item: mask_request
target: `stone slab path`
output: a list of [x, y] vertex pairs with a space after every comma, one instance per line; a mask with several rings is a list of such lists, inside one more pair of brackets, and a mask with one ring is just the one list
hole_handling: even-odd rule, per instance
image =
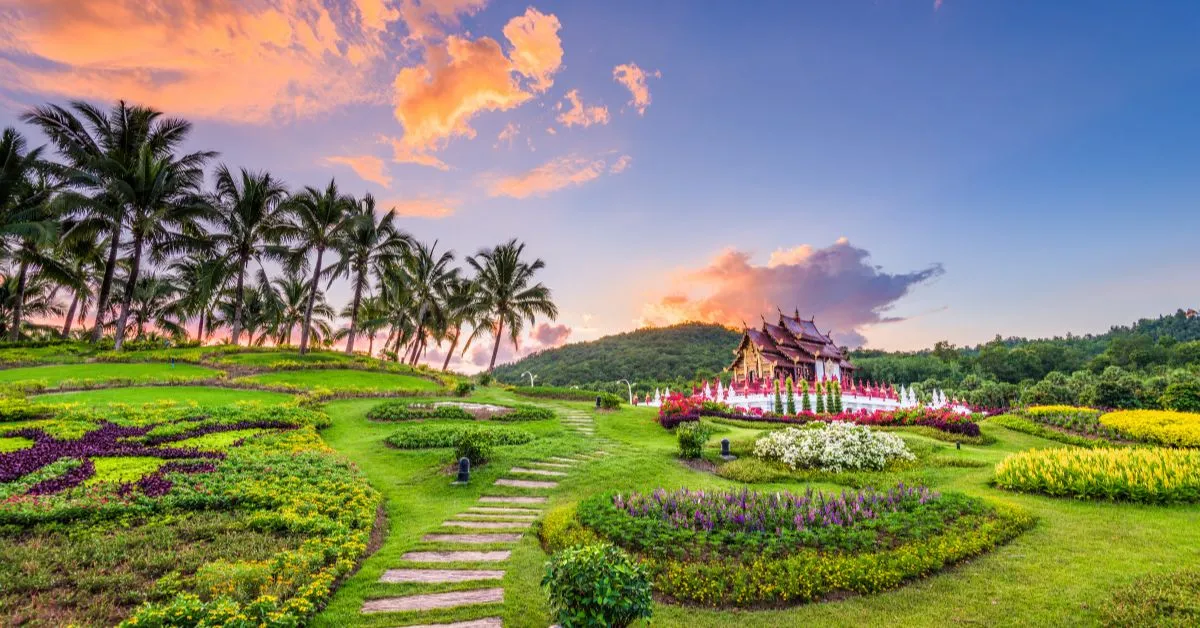
[[[504, 564], [511, 558], [512, 550], [495, 548], [513, 547], [540, 516], [549, 498], [545, 495], [520, 495], [521, 491], [543, 491], [558, 488], [558, 481], [580, 471], [583, 466], [601, 459], [607, 453], [601, 450], [527, 461], [511, 468], [506, 476], [495, 480], [494, 485], [513, 489], [514, 495], [484, 495], [473, 505], [442, 523], [441, 529], [425, 534], [421, 539], [422, 543], [435, 545], [419, 546], [401, 556], [402, 564], [383, 572], [379, 583], [429, 585], [449, 583], [479, 583], [479, 588], [437, 593], [421, 593], [367, 600], [360, 611], [365, 614], [432, 610], [491, 605], [504, 602], [504, 589], [493, 584], [505, 576]], [[563, 425], [589, 438], [595, 434], [595, 424], [591, 414], [580, 410], [561, 411]], [[498, 617], [491, 616], [452, 623], [410, 625], [405, 628], [503, 628], [503, 620]], [[452, 563], [461, 568], [443, 569], [431, 568], [431, 564]], [[472, 549], [482, 545], [494, 546], [486, 549]], [[528, 476], [556, 479], [533, 479]]]

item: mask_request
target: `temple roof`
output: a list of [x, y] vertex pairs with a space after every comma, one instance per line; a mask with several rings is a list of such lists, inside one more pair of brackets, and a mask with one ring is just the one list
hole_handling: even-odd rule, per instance
[[735, 353], [740, 353], [747, 342], [753, 343], [766, 360], [779, 364], [810, 363], [817, 359], [835, 359], [843, 369], [855, 369], [844, 353], [828, 335], [821, 333], [812, 319], [806, 320], [801, 318], [785, 316], [781, 312], [778, 326], [768, 323], [764, 319], [761, 330], [748, 328], [744, 329], [744, 336]]

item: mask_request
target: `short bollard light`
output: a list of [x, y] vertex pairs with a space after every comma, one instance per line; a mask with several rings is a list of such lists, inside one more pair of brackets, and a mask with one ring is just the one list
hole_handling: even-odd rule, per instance
[[452, 484], [458, 485], [467, 484], [470, 478], [470, 460], [466, 457], [462, 457], [458, 463], [458, 472], [456, 481]]
[[956, 448], [957, 450], [961, 450], [961, 442], [956, 442]]
[[596, 406], [595, 404], [596, 409], [600, 409], [601, 407], [601, 397], [597, 395], [596, 402]]
[[731, 453], [730, 448], [730, 440], [726, 438], [721, 440], [721, 456], [724, 460], [729, 461], [736, 459], [736, 456]]

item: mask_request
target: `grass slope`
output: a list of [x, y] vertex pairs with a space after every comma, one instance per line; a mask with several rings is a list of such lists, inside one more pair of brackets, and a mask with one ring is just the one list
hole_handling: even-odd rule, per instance
[[[143, 387], [115, 388], [41, 395], [36, 398], [53, 402], [79, 402], [94, 405], [102, 405], [112, 403], [140, 404], [171, 400], [182, 402], [194, 402], [201, 405], [218, 405], [232, 403], [239, 401], [259, 401], [265, 403], [282, 403], [293, 398], [289, 394], [269, 391], [247, 390], [200, 386], [147, 386]], [[118, 368], [115, 364], [110, 368]]]
[[239, 378], [239, 380], [269, 385], [278, 385], [293, 386], [304, 389], [325, 388], [333, 390], [346, 389], [369, 389], [383, 391], [410, 390], [421, 391], [435, 391], [441, 387], [438, 383], [425, 378], [409, 375], [349, 369], [320, 369], [316, 370], [294, 370], [270, 372]]
[[172, 365], [168, 363], [146, 363], [124, 364], [88, 363], [16, 368], [0, 370], [0, 383], [11, 383], [35, 381], [44, 383], [48, 386], [55, 386], [67, 380], [87, 380], [97, 382], [117, 380], [128, 380], [139, 383], [151, 383], [157, 381], [188, 379], [206, 379], [218, 376], [221, 371], [201, 366], [179, 363]]

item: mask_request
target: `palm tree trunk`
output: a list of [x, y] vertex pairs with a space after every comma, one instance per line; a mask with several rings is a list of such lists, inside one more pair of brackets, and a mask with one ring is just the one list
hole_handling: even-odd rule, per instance
[[373, 344], [375, 335], [373, 331], [369, 336], [369, 341], [368, 356], [373, 356]]
[[441, 370], [445, 373], [448, 369], [448, 365], [454, 352], [456, 349], [461, 333], [461, 324], [455, 327], [456, 328], [451, 347], [447, 353]]
[[80, 291], [74, 291], [74, 295], [65, 318], [63, 329], [61, 333], [61, 338], [66, 339], [68, 338], [80, 300]]
[[89, 309], [88, 305], [86, 301], [82, 301], [78, 319], [77, 323], [80, 327], [85, 328], [86, 318]]
[[119, 351], [122, 347], [130, 309], [139, 273], [143, 242], [140, 236], [134, 236], [134, 254], [121, 306], [121, 310], [117, 320], [114, 349]]
[[10, 340], [15, 341], [19, 340], [20, 332], [20, 327], [23, 316], [23, 303], [27, 280], [27, 263], [21, 262], [19, 269], [18, 279], [13, 310], [13, 324], [10, 334]]
[[242, 309], [244, 293], [244, 276], [246, 260], [244, 255], [239, 261], [237, 281], [235, 290], [234, 301], [234, 309], [233, 320], [231, 326], [231, 334], [232, 344], [237, 345], [239, 340], [242, 324]]
[[360, 270], [358, 281], [356, 282], [352, 306], [350, 324], [347, 343], [345, 352], [348, 354], [352, 353], [355, 342], [355, 336], [358, 312], [360, 307], [361, 299], [361, 290], [364, 279], [365, 270]]
[[197, 341], [203, 344], [203, 334], [204, 326], [205, 312], [202, 308], [199, 313], [198, 321], [197, 334]]
[[108, 305], [119, 249], [121, 232], [119, 219], [118, 226], [113, 231], [109, 254], [96, 303], [96, 318], [92, 334], [92, 344], [98, 343], [102, 337], [104, 324], [103, 317]]
[[494, 366], [496, 361], [500, 344], [502, 339], [503, 325], [503, 319], [499, 317], [495, 337], [495, 343], [489, 366], [488, 372], [490, 373], [494, 370]]
[[321, 267], [324, 247], [318, 247], [316, 260], [313, 273], [313, 277], [310, 286], [310, 294], [306, 306], [304, 319], [301, 334], [299, 352], [302, 355], [306, 353], [308, 349], [308, 345], [312, 314], [319, 287], [319, 281], [321, 273]]

